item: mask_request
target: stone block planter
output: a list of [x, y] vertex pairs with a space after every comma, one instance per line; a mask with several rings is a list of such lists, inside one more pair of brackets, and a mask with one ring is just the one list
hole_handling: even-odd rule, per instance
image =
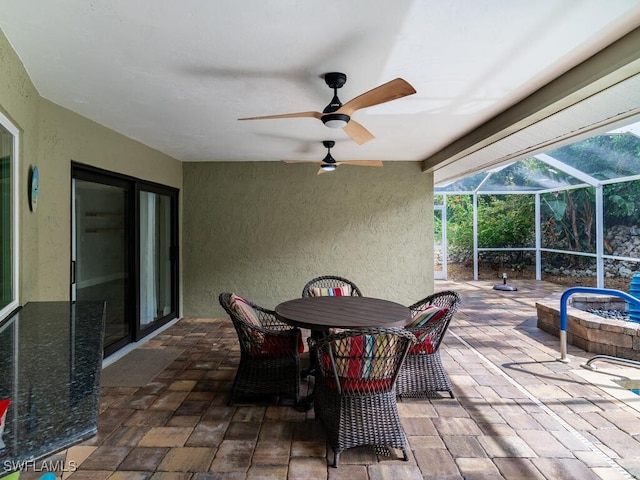
[[[640, 361], [640, 323], [604, 318], [588, 312], [583, 308], [619, 308], [624, 309], [626, 302], [618, 298], [599, 295], [588, 296], [576, 294], [571, 296], [568, 300], [567, 311], [567, 343], [580, 348], [590, 353], [608, 355], [632, 360]], [[560, 294], [554, 294], [536, 303], [538, 328], [559, 337], [560, 325]]]

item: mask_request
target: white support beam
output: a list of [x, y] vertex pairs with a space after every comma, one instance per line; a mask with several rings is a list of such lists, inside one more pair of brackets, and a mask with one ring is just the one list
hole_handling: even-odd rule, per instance
[[548, 155], [549, 154], [538, 154], [533, 156], [543, 162], [574, 177], [583, 182], [595, 187], [601, 185], [601, 182], [597, 179]]

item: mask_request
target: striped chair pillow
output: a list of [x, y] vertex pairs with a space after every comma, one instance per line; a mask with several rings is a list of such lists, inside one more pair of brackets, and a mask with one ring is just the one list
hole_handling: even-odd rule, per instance
[[439, 307], [435, 305], [430, 305], [418, 312], [413, 315], [410, 322], [404, 328], [413, 328], [420, 327], [436, 320], [444, 315], [449, 309]]
[[[405, 328], [415, 328], [425, 326], [436, 322], [445, 316], [449, 311], [448, 307], [442, 308], [432, 305], [430, 307], [415, 315], [410, 325]], [[430, 354], [435, 351], [431, 336], [434, 332], [424, 331], [415, 331], [417, 341], [418, 342], [410, 347], [408, 353], [411, 354], [416, 354], [423, 353]], [[435, 330], [439, 330], [438, 326]]]
[[313, 297], [324, 296], [351, 296], [352, 292], [352, 287], [349, 285], [345, 285], [341, 287], [322, 288], [316, 287], [311, 289], [311, 293]]
[[230, 306], [248, 323], [255, 326], [261, 327], [262, 325], [257, 311], [250, 305], [248, 301], [239, 296], [232, 294], [231, 299]]

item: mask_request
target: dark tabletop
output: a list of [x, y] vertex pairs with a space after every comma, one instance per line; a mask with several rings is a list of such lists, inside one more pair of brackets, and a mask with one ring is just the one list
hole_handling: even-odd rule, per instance
[[299, 298], [281, 303], [275, 307], [276, 315], [284, 322], [297, 327], [315, 330], [324, 330], [332, 328], [397, 327], [402, 327], [409, 323], [411, 312], [406, 306], [386, 300], [376, 298], [352, 296], [339, 297], [328, 296], [324, 297], [313, 297]]

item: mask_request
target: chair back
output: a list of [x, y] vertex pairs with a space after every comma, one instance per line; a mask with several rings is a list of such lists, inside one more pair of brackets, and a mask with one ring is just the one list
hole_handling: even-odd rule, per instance
[[[430, 295], [409, 306], [413, 317], [427, 310], [431, 307], [436, 307], [445, 313], [432, 322], [428, 322], [419, 327], [409, 328], [410, 331], [416, 335], [419, 344], [428, 340], [429, 344], [427, 353], [431, 353], [437, 351], [442, 341], [452, 319], [459, 307], [461, 299], [458, 293], [454, 291], [441, 291]], [[416, 350], [422, 351], [421, 345], [417, 345], [411, 348], [411, 354]]]
[[316, 348], [312, 350], [317, 356], [317, 365], [324, 388], [336, 391], [340, 394], [358, 395], [388, 392], [393, 389], [400, 368], [404, 361], [410, 346], [416, 342], [415, 336], [404, 328], [370, 328], [367, 329], [348, 330], [329, 335], [317, 341]]
[[[363, 296], [361, 291], [354, 282], [339, 276], [320, 276], [309, 281], [304, 287], [302, 293], [302, 297], [307, 297], [325, 295], [330, 295], [333, 293], [344, 294], [346, 289], [350, 292], [345, 296]], [[334, 292], [326, 291], [330, 289], [335, 291]], [[342, 291], [336, 291], [336, 289], [342, 289]]]
[[[228, 292], [224, 292], [219, 295], [219, 302], [230, 318], [237, 333], [241, 348], [242, 353], [248, 353], [254, 350], [256, 345], [260, 342], [263, 333], [256, 329], [257, 325], [253, 322], [250, 322], [245, 315], [241, 315], [236, 309], [231, 306], [232, 298], [233, 294]], [[251, 306], [251, 301], [247, 303]]]
[[247, 354], [251, 356], [278, 356], [294, 354], [300, 350], [299, 345], [301, 341], [299, 329], [280, 323], [274, 312], [242, 298], [242, 308], [238, 308], [234, 303], [234, 293], [224, 292], [219, 295], [219, 302], [230, 318], [238, 335], [242, 354]]

